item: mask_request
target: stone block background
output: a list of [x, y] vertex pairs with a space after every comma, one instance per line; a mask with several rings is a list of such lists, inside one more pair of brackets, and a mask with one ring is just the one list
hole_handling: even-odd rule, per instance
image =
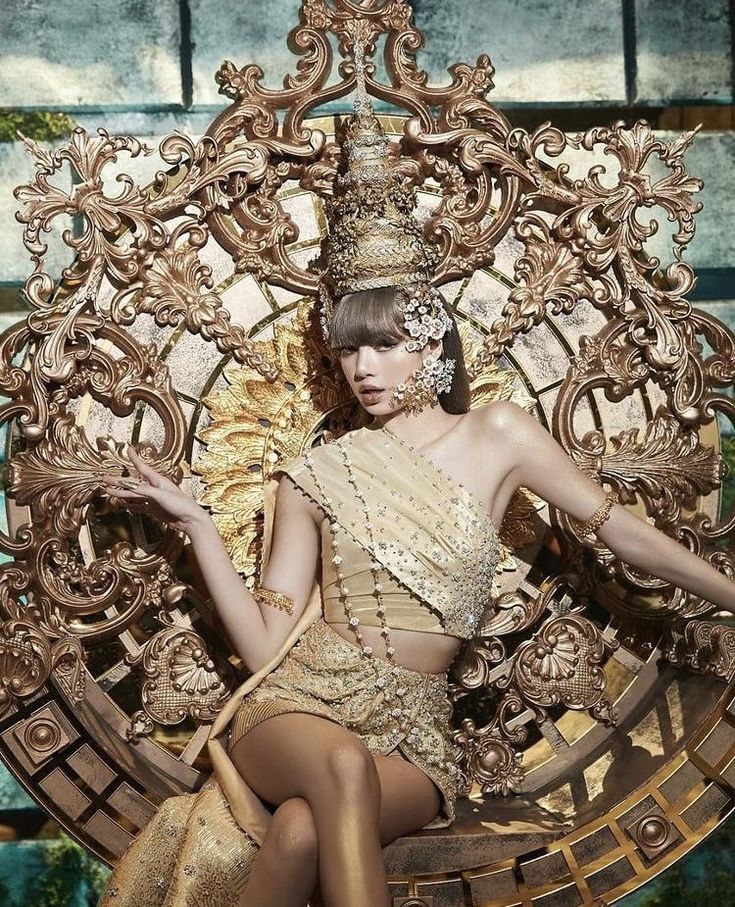
[[697, 103], [704, 101], [731, 103], [733, 95], [732, 76], [732, 39], [730, 17], [732, 7], [728, 0], [664, 0], [635, 0], [635, 98], [638, 103], [648, 104]]
[[[689, 155], [690, 170], [705, 179], [704, 209], [697, 219], [697, 235], [686, 254], [701, 276], [694, 298], [729, 298], [735, 259], [730, 178], [735, 162], [733, 135], [733, 28], [730, 0], [450, 0], [413, 0], [416, 21], [427, 39], [418, 59], [433, 83], [444, 82], [449, 64], [488, 52], [497, 70], [491, 99], [518, 125], [531, 127], [548, 118], [569, 130], [643, 116], [662, 129], [675, 130], [703, 122], [705, 126]], [[85, 0], [4, 0], [0, 45], [0, 221], [0, 288], [6, 287], [0, 304], [14, 306], [29, 266], [14, 213], [18, 207], [11, 190], [31, 177], [33, 164], [15, 135], [16, 125], [33, 138], [59, 144], [74, 125], [143, 137], [151, 143], [174, 129], [199, 135], [227, 101], [217, 90], [214, 75], [223, 59], [262, 66], [266, 86], [280, 87], [284, 74], [295, 71], [296, 59], [286, 45], [286, 35], [298, 19], [298, 0]], [[68, 130], [53, 133], [32, 124], [33, 115], [62, 111], [67, 118]], [[63, 267], [65, 249], [51, 236], [50, 264], [55, 271]]]
[[3, 105], [63, 108], [126, 106], [144, 108], [181, 103], [181, 18], [178, 0], [99, 0], [48, 2], [41, 0], [11, 0], [3, 3], [3, 26], [0, 39], [0, 101]]
[[[568, 130], [644, 117], [667, 136], [701, 122], [705, 125], [688, 156], [690, 172], [705, 179], [704, 204], [687, 257], [700, 276], [691, 300], [730, 325], [735, 324], [735, 207], [731, 179], [735, 171], [733, 2], [726, 0], [482, 0], [412, 0], [417, 22], [427, 40], [418, 58], [433, 83], [445, 82], [447, 65], [489, 53], [497, 71], [492, 99], [517, 124], [529, 128], [549, 119]], [[33, 178], [32, 161], [15, 135], [16, 128], [50, 148], [61, 145], [74, 125], [144, 138], [151, 145], [173, 129], [199, 135], [227, 101], [217, 91], [214, 75], [223, 59], [261, 65], [266, 86], [280, 87], [283, 75], [296, 69], [284, 37], [297, 20], [298, 0], [3, 0], [0, 7], [0, 329], [24, 315], [19, 290], [31, 268], [15, 213], [14, 187]], [[26, 847], [14, 842], [0, 845], [0, 903], [24, 905], [24, 880], [39, 875], [39, 854], [47, 842], [28, 842]], [[0, 840], [8, 815], [36, 808], [0, 765]], [[79, 858], [80, 885], [64, 904], [88, 903], [86, 891], [100, 884], [101, 872]], [[58, 273], [66, 262], [66, 250], [51, 236], [50, 269]], [[662, 903], [654, 891], [625, 898], [625, 905]], [[142, 177], [148, 162], [131, 164], [121, 155], [121, 168]], [[670, 244], [664, 223], [658, 242], [664, 256]]]

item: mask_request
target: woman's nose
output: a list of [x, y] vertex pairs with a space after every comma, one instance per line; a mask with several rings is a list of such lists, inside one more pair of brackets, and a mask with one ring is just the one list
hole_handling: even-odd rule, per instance
[[374, 360], [373, 362], [374, 351], [369, 347], [360, 347], [357, 352], [355, 363], [355, 377], [358, 378], [374, 374]]

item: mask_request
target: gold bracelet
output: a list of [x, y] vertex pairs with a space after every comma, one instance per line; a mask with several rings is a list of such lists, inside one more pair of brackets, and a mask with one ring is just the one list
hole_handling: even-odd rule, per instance
[[595, 533], [609, 517], [613, 505], [618, 502], [618, 497], [617, 492], [612, 491], [607, 493], [603, 502], [593, 514], [586, 522], [579, 525], [578, 533], [581, 539], [592, 533]]
[[258, 585], [253, 592], [253, 596], [258, 604], [264, 604], [286, 612], [289, 615], [293, 614], [293, 600], [285, 594]]

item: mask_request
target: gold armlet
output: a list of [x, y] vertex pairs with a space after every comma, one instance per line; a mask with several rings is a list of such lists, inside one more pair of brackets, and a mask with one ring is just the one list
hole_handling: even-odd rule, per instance
[[286, 612], [290, 615], [293, 614], [293, 600], [285, 594], [258, 585], [253, 592], [253, 596], [258, 603], [267, 605]]
[[596, 533], [597, 531], [608, 518], [613, 505], [618, 502], [618, 497], [617, 492], [612, 491], [607, 493], [603, 502], [586, 522], [578, 525], [577, 531], [580, 537], [583, 538], [592, 533]]

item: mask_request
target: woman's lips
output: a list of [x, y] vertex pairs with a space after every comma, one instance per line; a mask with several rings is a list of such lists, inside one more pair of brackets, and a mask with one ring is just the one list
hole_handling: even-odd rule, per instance
[[360, 391], [360, 395], [363, 402], [370, 404], [375, 403], [379, 398], [383, 391], [382, 389], [377, 389], [373, 390], [366, 390]]

